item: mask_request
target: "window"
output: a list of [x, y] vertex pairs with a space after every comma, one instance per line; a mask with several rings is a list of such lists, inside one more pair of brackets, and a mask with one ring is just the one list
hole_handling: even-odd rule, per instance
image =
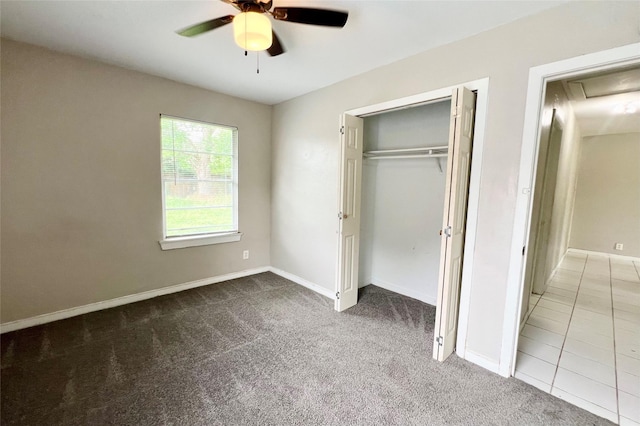
[[178, 248], [239, 240], [237, 213], [237, 128], [182, 119], [161, 115], [162, 179], [164, 238], [161, 244], [163, 249]]

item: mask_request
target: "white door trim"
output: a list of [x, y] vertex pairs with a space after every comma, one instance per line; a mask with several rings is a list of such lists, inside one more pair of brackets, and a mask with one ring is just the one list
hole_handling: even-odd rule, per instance
[[521, 302], [524, 279], [524, 258], [522, 248], [528, 240], [531, 207], [530, 203], [537, 161], [539, 122], [547, 82], [589, 72], [640, 63], [640, 42], [628, 45], [535, 67], [530, 69], [526, 103], [516, 205], [507, 286], [506, 303], [504, 316], [499, 374], [508, 377], [514, 374], [517, 341], [521, 311]]
[[469, 191], [464, 256], [464, 263], [462, 272], [456, 353], [460, 357], [465, 358], [466, 350], [466, 342], [470, 301], [471, 285], [476, 237], [482, 160], [485, 135], [488, 101], [489, 77], [435, 90], [346, 111], [343, 113], [356, 116], [363, 116], [450, 98], [453, 89], [462, 86], [476, 92], [476, 112]]

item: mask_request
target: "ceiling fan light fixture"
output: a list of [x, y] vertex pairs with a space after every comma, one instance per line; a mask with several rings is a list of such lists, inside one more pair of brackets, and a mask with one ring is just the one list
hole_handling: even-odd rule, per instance
[[242, 49], [250, 51], [262, 51], [268, 49], [272, 44], [272, 31], [271, 24], [268, 18], [265, 14], [256, 12], [242, 12], [235, 16], [233, 20], [234, 36], [235, 41]]

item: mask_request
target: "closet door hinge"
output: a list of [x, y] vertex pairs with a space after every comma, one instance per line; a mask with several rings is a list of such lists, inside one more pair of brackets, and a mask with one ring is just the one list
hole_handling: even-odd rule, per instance
[[344, 135], [345, 133], [345, 127], [343, 126], [341, 126], [339, 132], [340, 130], [340, 134]]
[[451, 228], [452, 230], [451, 226], [447, 226], [443, 231], [446, 236], [450, 238], [451, 236]]
[[441, 336], [437, 336], [435, 339], [436, 343], [440, 346], [443, 346], [443, 337]]
[[336, 292], [336, 300], [339, 300], [340, 298], [340, 292]]
[[462, 112], [462, 107], [463, 106], [460, 105], [452, 107], [452, 116], [455, 118], [457, 118], [461, 116]]

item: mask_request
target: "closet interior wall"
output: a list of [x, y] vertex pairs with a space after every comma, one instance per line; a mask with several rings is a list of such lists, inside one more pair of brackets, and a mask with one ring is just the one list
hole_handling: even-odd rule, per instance
[[[440, 254], [440, 230], [442, 226], [445, 189], [446, 158], [431, 158], [373, 159], [365, 157], [363, 164], [359, 286], [374, 285], [435, 305], [436, 301]], [[370, 116], [364, 119], [364, 152], [382, 150], [444, 146], [448, 145], [451, 100], [444, 101]]]

